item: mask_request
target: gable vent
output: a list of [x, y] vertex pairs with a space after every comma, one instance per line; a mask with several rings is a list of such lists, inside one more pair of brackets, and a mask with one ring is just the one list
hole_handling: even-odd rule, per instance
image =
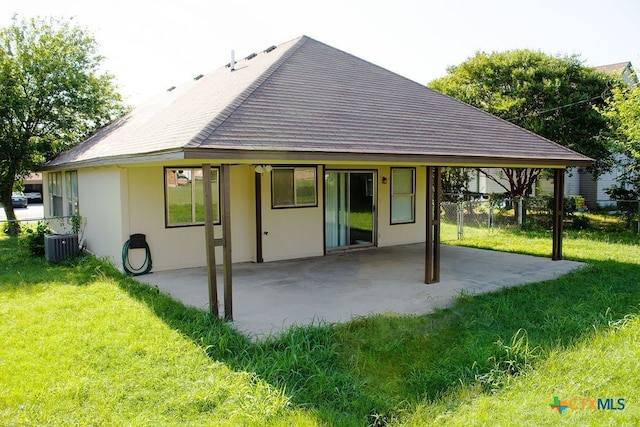
[[273, 45], [264, 50], [264, 53], [269, 53], [277, 48], [275, 45]]
[[257, 54], [255, 53], [253, 53], [249, 55], [244, 59], [246, 60], [250, 60], [257, 56]]

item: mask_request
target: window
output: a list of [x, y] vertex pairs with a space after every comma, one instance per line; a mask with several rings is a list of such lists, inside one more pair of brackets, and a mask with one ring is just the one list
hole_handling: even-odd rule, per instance
[[79, 215], [78, 185], [77, 171], [69, 171], [65, 173], [66, 195], [67, 208], [66, 215], [69, 216]]
[[50, 216], [55, 217], [60, 217], [64, 216], [63, 209], [63, 191], [62, 172], [54, 172], [48, 174], [48, 185], [50, 205], [49, 206], [49, 212]]
[[[205, 223], [203, 168], [165, 168], [165, 197], [166, 223], [167, 227], [176, 226], [201, 225]], [[220, 219], [219, 202], [219, 172], [218, 168], [211, 168], [211, 179], [213, 218], [215, 223], [219, 223]]]
[[391, 168], [391, 224], [411, 223], [415, 221], [415, 168]]
[[275, 167], [272, 171], [272, 204], [273, 208], [317, 206], [317, 202], [316, 167]]

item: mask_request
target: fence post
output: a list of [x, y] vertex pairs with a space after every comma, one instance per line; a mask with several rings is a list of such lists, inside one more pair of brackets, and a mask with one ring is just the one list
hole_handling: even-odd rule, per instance
[[489, 209], [488, 228], [488, 232], [491, 233], [493, 226], [494, 209], [493, 202], [489, 202]]
[[523, 197], [518, 197], [517, 200], [517, 219], [518, 225], [522, 226], [523, 220]]
[[463, 238], [464, 230], [464, 202], [462, 201], [458, 201], [457, 204], [457, 228], [458, 240], [461, 240]]

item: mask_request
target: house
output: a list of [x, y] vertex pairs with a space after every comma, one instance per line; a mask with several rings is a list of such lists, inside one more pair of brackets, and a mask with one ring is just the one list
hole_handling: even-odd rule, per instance
[[[595, 207], [601, 205], [606, 205], [614, 202], [605, 191], [610, 188], [618, 185], [617, 179], [626, 169], [627, 157], [619, 154], [614, 157], [615, 165], [611, 170], [596, 177], [585, 167], [579, 167], [567, 168], [564, 179], [565, 183], [564, 190], [565, 195], [579, 195], [583, 197], [588, 207]], [[620, 77], [625, 84], [634, 87], [640, 82], [630, 61], [594, 67], [598, 71]], [[478, 171], [472, 171], [468, 188], [469, 192], [487, 194], [505, 192], [504, 188]], [[544, 177], [539, 180], [538, 185], [542, 192], [548, 194], [553, 192], [554, 185], [552, 181]], [[501, 170], [494, 168], [486, 168], [487, 173], [499, 179], [508, 188], [508, 180], [500, 178]]]
[[[589, 171], [585, 168], [574, 168], [569, 170], [565, 181], [574, 183], [573, 188], [565, 188], [568, 194], [578, 194], [584, 197], [587, 205], [593, 207], [606, 205], [615, 203], [606, 192], [607, 189], [618, 185], [618, 178], [627, 168], [626, 164], [630, 161], [625, 155], [619, 154], [614, 156], [615, 165], [612, 169], [596, 177]], [[638, 84], [638, 78], [632, 65], [629, 61], [617, 63], [599, 66], [595, 67], [598, 71], [613, 75], [621, 78], [624, 83], [635, 88]], [[577, 190], [571, 191], [577, 187]]]
[[592, 160], [539, 136], [373, 64], [303, 35], [278, 46], [274, 45], [168, 90], [45, 165], [45, 212], [54, 217], [79, 213], [85, 220], [86, 249], [119, 265], [124, 242], [134, 233], [145, 234], [156, 270], [203, 266], [215, 267], [215, 262], [258, 262], [318, 256], [334, 251], [430, 241], [427, 248], [431, 281], [437, 280], [439, 221], [439, 167], [444, 166], [500, 166], [553, 168], [562, 173], [567, 166], [589, 165]]

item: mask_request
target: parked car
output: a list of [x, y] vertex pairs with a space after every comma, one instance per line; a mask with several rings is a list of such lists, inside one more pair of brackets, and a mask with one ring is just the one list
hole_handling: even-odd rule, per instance
[[28, 204], [28, 201], [26, 196], [21, 192], [13, 192], [12, 195], [12, 205], [13, 207], [17, 207], [26, 208]]
[[29, 202], [33, 201], [34, 202], [42, 202], [42, 194], [39, 192], [26, 192], [25, 195]]

